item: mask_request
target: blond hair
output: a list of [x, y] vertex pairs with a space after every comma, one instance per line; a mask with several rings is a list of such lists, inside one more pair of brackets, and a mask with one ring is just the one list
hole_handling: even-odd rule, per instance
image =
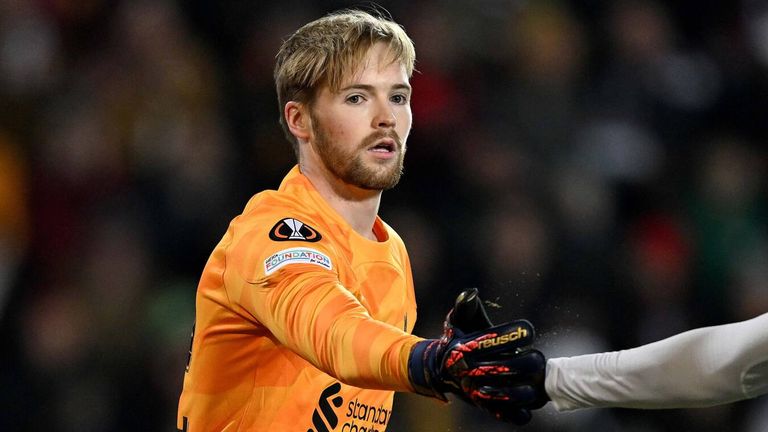
[[317, 89], [326, 84], [333, 93], [340, 89], [343, 81], [356, 71], [369, 49], [378, 42], [387, 43], [391, 61], [403, 63], [409, 78], [412, 74], [415, 60], [415, 52], [413, 43], [400, 25], [381, 15], [375, 16], [362, 10], [341, 10], [304, 25], [284, 41], [278, 53], [274, 74], [280, 113], [280, 123], [298, 158], [298, 144], [296, 138], [290, 133], [285, 119], [284, 106], [290, 100], [312, 105]]

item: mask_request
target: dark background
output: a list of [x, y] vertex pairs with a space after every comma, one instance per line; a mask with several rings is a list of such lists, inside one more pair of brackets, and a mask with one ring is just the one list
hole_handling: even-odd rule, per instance
[[[526, 316], [538, 326], [543, 352], [555, 356], [628, 348], [698, 326], [745, 319], [768, 311], [768, 259], [766, 145], [768, 137], [768, 4], [762, 1], [448, 1], [380, 1], [415, 40], [418, 72], [413, 76], [415, 117], [402, 184], [384, 195], [381, 214], [406, 240], [413, 264], [420, 313], [417, 335], [437, 336], [443, 316], [460, 290], [472, 286], [501, 307], [491, 310], [496, 321]], [[302, 24], [353, 2], [0, 0], [0, 431], [174, 431], [175, 415], [193, 318], [196, 283], [208, 255], [252, 193], [277, 186], [294, 161], [280, 128], [271, 71], [280, 42]], [[768, 431], [768, 402], [764, 398], [711, 409], [650, 411], [588, 410], [568, 415], [541, 410], [526, 431]], [[411, 395], [397, 395], [391, 431], [513, 431], [458, 403], [446, 406]]]

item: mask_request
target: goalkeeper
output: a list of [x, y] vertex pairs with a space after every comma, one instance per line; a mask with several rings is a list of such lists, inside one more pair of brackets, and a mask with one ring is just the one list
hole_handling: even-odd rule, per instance
[[411, 335], [417, 313], [409, 258], [400, 237], [377, 215], [382, 191], [396, 186], [400, 177], [412, 119], [410, 107], [414, 46], [401, 27], [392, 21], [360, 11], [341, 11], [305, 25], [284, 42], [277, 56], [275, 76], [281, 123], [298, 163], [285, 177], [278, 190], [257, 193], [233, 221], [208, 260], [197, 289], [196, 324], [178, 410], [177, 427], [185, 431], [384, 431], [391, 416], [393, 391], [415, 392], [444, 400], [449, 392], [501, 420], [522, 424], [530, 420], [530, 409], [542, 406], [544, 358], [532, 348], [533, 328], [524, 320], [491, 326], [474, 290], [461, 295], [445, 323], [445, 333], [441, 339], [427, 340]]

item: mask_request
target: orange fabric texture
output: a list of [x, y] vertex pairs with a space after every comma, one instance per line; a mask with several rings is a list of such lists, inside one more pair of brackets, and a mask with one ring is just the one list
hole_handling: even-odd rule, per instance
[[323, 199], [295, 166], [275, 191], [263, 191], [252, 198], [241, 215], [235, 218], [208, 260], [199, 284], [196, 301], [196, 328], [178, 411], [178, 428], [193, 431], [384, 431], [391, 414], [393, 391], [412, 391], [407, 371], [407, 359], [413, 345], [421, 339], [410, 334], [417, 316], [410, 262], [401, 238], [378, 217], [373, 230], [380, 241], [371, 241], [356, 233]]

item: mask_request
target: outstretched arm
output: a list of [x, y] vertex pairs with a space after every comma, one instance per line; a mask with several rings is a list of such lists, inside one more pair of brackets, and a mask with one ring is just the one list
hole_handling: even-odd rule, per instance
[[768, 313], [747, 321], [692, 330], [654, 343], [627, 350], [548, 360], [545, 385], [547, 393], [559, 411], [591, 407], [620, 407], [654, 409], [710, 406], [755, 397], [768, 392]]

